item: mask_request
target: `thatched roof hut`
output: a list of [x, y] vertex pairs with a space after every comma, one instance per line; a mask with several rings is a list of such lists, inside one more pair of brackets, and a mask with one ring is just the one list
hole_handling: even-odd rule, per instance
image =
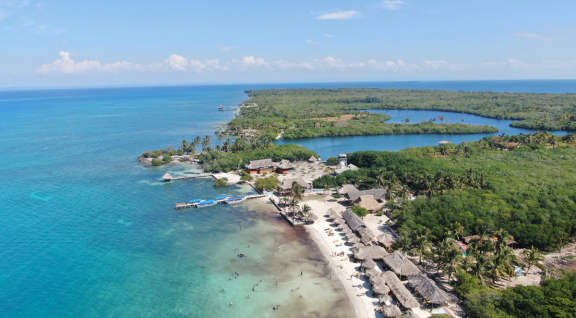
[[297, 183], [305, 189], [310, 187], [310, 185], [305, 181], [301, 178], [292, 178], [290, 179], [285, 179], [280, 185], [281, 188], [285, 190], [293, 189], [292, 188], [292, 187], [295, 182]]
[[382, 273], [382, 276], [386, 282], [386, 283], [400, 303], [407, 308], [416, 308], [421, 306], [418, 302], [406, 288], [402, 283], [398, 277], [391, 271], [386, 271]]
[[366, 226], [363, 220], [357, 215], [348, 208], [347, 208], [345, 212], [341, 215], [346, 221], [346, 222], [351, 229], [355, 231], [359, 228], [362, 227], [366, 227]]
[[295, 169], [296, 167], [296, 165], [292, 164], [290, 161], [283, 159], [278, 163], [275, 163], [276, 168], [283, 170], [288, 170]]
[[175, 178], [171, 176], [167, 171], [163, 176], [162, 179], [166, 181], [170, 181], [175, 179]]
[[382, 204], [376, 201], [372, 195], [363, 195], [365, 196], [361, 196], [354, 202], [356, 206], [359, 206], [364, 208], [368, 210], [369, 211], [380, 211], [382, 208]]
[[385, 233], [376, 237], [377, 241], [382, 244], [391, 243], [395, 241], [394, 237], [390, 234], [389, 233]]
[[383, 273], [382, 272], [378, 267], [373, 267], [375, 268], [370, 269], [365, 272], [365, 275], [370, 278], [371, 277], [375, 276], [379, 276]]
[[258, 160], [250, 161], [249, 164], [245, 165], [245, 168], [253, 170], [261, 168], [267, 168], [274, 167], [275, 165], [272, 161], [271, 159], [260, 159], [262, 160]]
[[353, 248], [361, 248], [365, 246], [363, 243], [357, 243], [353, 245]]
[[309, 162], [314, 163], [318, 161], [318, 159], [316, 157], [312, 156], [308, 159]]
[[385, 317], [397, 317], [402, 315], [402, 313], [400, 309], [396, 306], [392, 305], [386, 305], [382, 307], [382, 311]]
[[362, 238], [368, 238], [370, 241], [375, 240], [376, 240], [376, 236], [370, 229], [366, 228], [360, 228], [359, 227], [358, 232]]
[[393, 271], [398, 275], [407, 276], [413, 276], [419, 274], [420, 270], [409, 260], [400, 253], [397, 250], [392, 253], [387, 255], [383, 260], [386, 265]]
[[390, 295], [386, 294], [381, 294], [383, 295], [379, 295], [378, 298], [380, 303], [391, 302], [393, 301], [393, 299]]
[[365, 268], [366, 269], [370, 269], [375, 267], [378, 265], [371, 259], [366, 259], [361, 263], [361, 267]]
[[351, 243], [356, 243], [360, 242], [360, 239], [356, 236], [348, 236], [348, 240], [347, 241]]
[[363, 246], [365, 247], [357, 248], [353, 248], [352, 251], [354, 255], [354, 258], [360, 260], [365, 260], [369, 258], [372, 259], [382, 259], [388, 256], [388, 252], [383, 248], [379, 246]]
[[386, 294], [391, 291], [390, 290], [389, 287], [384, 284], [385, 283], [382, 283], [374, 285], [372, 287], [373, 292], [377, 294]]
[[342, 195], [346, 195], [347, 193], [352, 192], [358, 191], [358, 189], [352, 185], [350, 184], [343, 184], [342, 186], [337, 189], [338, 194]]
[[344, 224], [344, 220], [342, 219], [334, 219], [333, 223], [337, 224], [338, 225], [342, 224], [343, 222]]
[[348, 192], [347, 195], [348, 199], [352, 202], [354, 202], [358, 200], [361, 196], [367, 196], [367, 195], [371, 196], [376, 200], [384, 200], [387, 193], [387, 189], [370, 189], [372, 190], [368, 190], [358, 191], [359, 190]]
[[410, 284], [416, 288], [422, 296], [432, 303], [437, 304], [444, 304], [455, 300], [456, 297], [448, 293], [443, 290], [433, 281], [423, 274], [421, 274], [410, 277]]

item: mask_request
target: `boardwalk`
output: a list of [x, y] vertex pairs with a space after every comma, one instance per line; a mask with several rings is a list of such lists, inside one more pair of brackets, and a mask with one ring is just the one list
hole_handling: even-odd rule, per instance
[[168, 173], [166, 173], [162, 178], [163, 180], [167, 182], [172, 181], [189, 179], [202, 178], [213, 177], [213, 175], [211, 174], [203, 174], [184, 176], [174, 177], [172, 176]]
[[[188, 203], [184, 203], [176, 203], [175, 205], [175, 209], [182, 209], [186, 208], [197, 207], [200, 202]], [[252, 195], [244, 196], [245, 200], [260, 198], [266, 196], [262, 194], [255, 194], [257, 195]], [[223, 200], [219, 200], [218, 203], [225, 203], [227, 202]]]

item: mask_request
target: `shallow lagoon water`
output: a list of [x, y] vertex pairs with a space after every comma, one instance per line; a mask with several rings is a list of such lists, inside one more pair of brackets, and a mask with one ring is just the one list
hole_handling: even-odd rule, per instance
[[[249, 202], [236, 205], [174, 211], [174, 203], [192, 199], [251, 193], [251, 188], [237, 186], [221, 189], [212, 188], [213, 179], [199, 179], [165, 183], [158, 181], [166, 171], [177, 174], [198, 173], [198, 169], [190, 164], [146, 168], [134, 160], [136, 156], [147, 150], [180, 145], [181, 139], [209, 135], [234, 115], [233, 111], [217, 112], [218, 105], [233, 106], [245, 100], [244, 89], [315, 87], [376, 87], [559, 92], [576, 91], [575, 81], [530, 81], [484, 82], [369, 83], [289, 84], [15, 91], [0, 91], [0, 149], [4, 159], [0, 169], [0, 288], [0, 317], [202, 317], [305, 316], [350, 316], [351, 312], [340, 286], [335, 281], [321, 280], [328, 272], [313, 243], [302, 229], [292, 228], [275, 214], [270, 206]], [[412, 146], [433, 144], [442, 139], [458, 142], [457, 136], [403, 135], [311, 139], [305, 145], [325, 155], [362, 149], [397, 149]], [[243, 253], [249, 244], [248, 258], [232, 263], [239, 247]], [[289, 290], [299, 286], [303, 293], [303, 298]], [[261, 279], [262, 283], [254, 293], [250, 288]], [[283, 309], [273, 313], [271, 307], [279, 303]], [[478, 139], [480, 135], [463, 135], [468, 140]], [[233, 270], [240, 273], [238, 280], [232, 277]]]

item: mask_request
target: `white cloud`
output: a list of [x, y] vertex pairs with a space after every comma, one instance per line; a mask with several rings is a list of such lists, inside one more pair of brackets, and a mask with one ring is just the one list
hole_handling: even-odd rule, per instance
[[531, 39], [544, 40], [551, 40], [554, 38], [552, 37], [545, 36], [535, 33], [522, 32], [518, 32], [514, 34], [516, 36], [523, 37]]
[[334, 35], [326, 34], [323, 35], [326, 37], [330, 37], [331, 38], [336, 37]]
[[229, 51], [236, 50], [236, 47], [234, 46], [221, 46], [218, 48], [222, 51]]
[[381, 5], [382, 7], [387, 9], [390, 10], [394, 10], [398, 9], [399, 5], [403, 4], [403, 1], [399, 0], [386, 0], [381, 3]]
[[350, 63], [331, 56], [306, 62], [293, 62], [282, 60], [273, 61], [269, 62], [251, 55], [238, 59], [222, 62], [217, 59], [208, 60], [204, 62], [176, 54], [172, 54], [162, 62], [146, 65], [134, 64], [126, 61], [111, 63], [102, 63], [96, 60], [85, 60], [78, 63], [72, 59], [69, 52], [59, 51], [60, 58], [53, 62], [42, 65], [36, 72], [47, 75], [99, 74], [127, 72], [139, 72], [188, 73], [186, 74], [213, 72], [267, 72], [288, 70], [345, 72], [343, 71], [362, 72], [410, 72], [414, 73], [457, 72], [479, 70], [489, 71], [502, 70], [520, 71], [541, 69], [570, 70], [576, 69], [576, 60], [568, 61], [544, 61], [536, 63], [529, 63], [519, 60], [511, 59], [501, 62], [491, 62], [479, 64], [463, 64], [440, 60], [425, 60], [415, 63], [406, 62], [402, 60], [388, 61], [379, 61], [372, 59], [362, 62]]
[[360, 14], [360, 12], [353, 10], [349, 10], [351, 11], [339, 11], [322, 15], [316, 18], [321, 19], [347, 19], [351, 18]]
[[315, 45], [320, 44], [320, 42], [313, 40], [309, 40], [311, 39], [305, 41], [309, 44]]

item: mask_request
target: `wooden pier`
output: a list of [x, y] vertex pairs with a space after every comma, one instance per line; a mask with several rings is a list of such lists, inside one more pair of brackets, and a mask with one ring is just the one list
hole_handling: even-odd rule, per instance
[[[191, 203], [187, 203], [183, 202], [185, 203], [176, 203], [175, 205], [175, 209], [182, 209], [194, 207], [198, 207], [197, 206], [200, 202]], [[266, 195], [260, 194], [255, 194], [257, 195], [252, 195], [244, 196], [245, 198], [245, 200], [254, 199], [263, 197]], [[221, 200], [217, 203], [225, 204], [226, 202], [223, 200]]]
[[173, 177], [167, 172], [162, 178], [163, 180], [167, 182], [172, 181], [190, 179], [202, 178], [211, 177], [215, 177], [211, 174], [202, 174], [186, 176]]

